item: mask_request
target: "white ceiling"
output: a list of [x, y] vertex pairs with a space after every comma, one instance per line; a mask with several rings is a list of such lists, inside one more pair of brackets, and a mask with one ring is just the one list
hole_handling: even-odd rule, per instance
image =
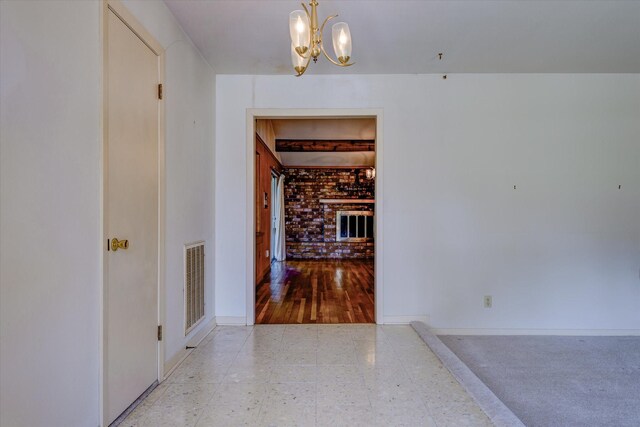
[[[466, 0], [459, 1], [397, 0], [320, 0], [319, 13], [321, 19], [331, 14], [340, 13], [339, 19], [349, 23], [353, 39], [353, 67], [338, 69], [323, 58], [310, 66], [308, 73], [318, 74], [487, 73], [491, 72], [506, 73], [572, 72], [585, 73], [640, 73], [640, 0], [618, 1]], [[218, 74], [291, 74], [288, 16], [290, 11], [301, 8], [299, 0], [165, 0], [166, 4]], [[445, 53], [442, 61], [436, 59], [439, 52]], [[324, 36], [330, 41], [330, 27]]]

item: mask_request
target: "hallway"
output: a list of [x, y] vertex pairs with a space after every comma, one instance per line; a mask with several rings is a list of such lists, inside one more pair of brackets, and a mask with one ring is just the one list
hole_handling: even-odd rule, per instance
[[374, 308], [374, 260], [319, 260], [317, 261], [294, 261], [274, 262], [271, 267], [271, 271], [256, 288], [256, 324], [325, 323], [375, 323]]
[[265, 426], [491, 426], [490, 421], [410, 326], [339, 325], [259, 325], [254, 327], [217, 327], [180, 366], [139, 405], [121, 425], [126, 427]]

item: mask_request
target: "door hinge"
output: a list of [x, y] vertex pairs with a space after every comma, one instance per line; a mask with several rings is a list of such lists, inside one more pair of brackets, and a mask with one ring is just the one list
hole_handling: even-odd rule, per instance
[[157, 337], [158, 341], [162, 341], [162, 325], [158, 325], [157, 333]]
[[158, 84], [158, 99], [162, 100], [163, 98], [163, 84]]

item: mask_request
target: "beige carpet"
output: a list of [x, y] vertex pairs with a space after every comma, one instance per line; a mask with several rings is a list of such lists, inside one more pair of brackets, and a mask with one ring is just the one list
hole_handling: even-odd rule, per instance
[[640, 426], [640, 337], [566, 337], [544, 336], [440, 336], [440, 338], [489, 388], [526, 426], [618, 426]]

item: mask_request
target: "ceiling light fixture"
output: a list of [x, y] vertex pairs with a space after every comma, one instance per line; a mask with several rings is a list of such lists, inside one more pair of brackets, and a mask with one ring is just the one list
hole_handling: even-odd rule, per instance
[[311, 0], [309, 4], [311, 8], [311, 13], [303, 2], [302, 5], [305, 10], [296, 10], [290, 13], [289, 23], [291, 40], [291, 57], [294, 69], [299, 77], [306, 71], [311, 59], [316, 62], [321, 53], [334, 65], [346, 67], [354, 64], [349, 62], [351, 57], [352, 43], [348, 24], [340, 21], [332, 26], [332, 36], [334, 51], [338, 61], [330, 57], [323, 46], [322, 36], [324, 28], [328, 21], [339, 15], [334, 15], [326, 18], [320, 28], [318, 24], [317, 7], [319, 3], [315, 0]]
[[366, 169], [365, 174], [366, 178], [369, 179], [374, 179], [376, 175], [376, 173], [375, 168], [371, 167], [371, 168]]

